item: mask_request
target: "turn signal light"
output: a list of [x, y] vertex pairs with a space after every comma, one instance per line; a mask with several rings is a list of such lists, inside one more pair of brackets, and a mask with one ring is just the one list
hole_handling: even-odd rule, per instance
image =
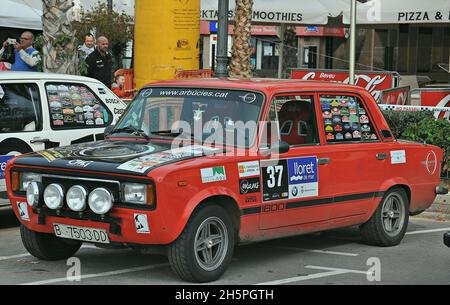
[[147, 190], [147, 205], [151, 207], [153, 207], [155, 204], [155, 190], [153, 185], [147, 185], [146, 192]]
[[13, 192], [19, 192], [20, 190], [20, 176], [19, 172], [12, 172], [11, 179], [11, 184]]

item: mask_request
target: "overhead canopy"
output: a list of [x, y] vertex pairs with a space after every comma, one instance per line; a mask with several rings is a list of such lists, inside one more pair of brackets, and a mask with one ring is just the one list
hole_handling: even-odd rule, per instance
[[4, 27], [24, 29], [35, 30], [42, 30], [42, 26], [41, 19], [42, 12], [29, 6], [15, 1], [5, 0], [1, 0], [0, 11], [0, 27]]
[[[365, 3], [358, 3], [357, 10], [357, 24], [392, 24], [415, 23], [450, 23], [450, 0], [371, 0]], [[344, 23], [349, 23], [349, 18], [348, 10], [345, 11], [348, 13], [344, 13]]]
[[[252, 22], [257, 23], [284, 24], [327, 24], [329, 16], [335, 17], [340, 15], [344, 10], [349, 9], [350, 5], [349, 0], [284, 0], [280, 1], [274, 0], [254, 0]], [[201, 0], [201, 20], [217, 20], [218, 16], [218, 0]], [[235, 5], [235, 1], [230, 1], [229, 14], [230, 19], [234, 18]]]

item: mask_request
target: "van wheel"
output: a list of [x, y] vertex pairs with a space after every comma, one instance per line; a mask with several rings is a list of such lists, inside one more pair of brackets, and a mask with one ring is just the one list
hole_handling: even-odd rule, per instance
[[386, 193], [377, 209], [368, 222], [360, 226], [363, 241], [369, 244], [373, 245], [386, 247], [398, 245], [402, 241], [407, 229], [409, 218], [409, 208], [408, 199], [405, 191], [401, 188], [394, 188]]
[[232, 222], [229, 215], [222, 207], [215, 205], [207, 205], [202, 208], [194, 212], [182, 233], [176, 241], [168, 247], [168, 256], [170, 264], [175, 273], [183, 280], [191, 282], [209, 282], [217, 280], [226, 270], [232, 258], [235, 244], [234, 230]]
[[81, 242], [69, 240], [62, 239], [50, 234], [35, 232], [27, 228], [23, 225], [21, 225], [20, 230], [22, 242], [25, 247], [30, 254], [35, 257], [42, 260], [51, 261], [66, 259], [71, 257], [78, 251], [82, 244]]

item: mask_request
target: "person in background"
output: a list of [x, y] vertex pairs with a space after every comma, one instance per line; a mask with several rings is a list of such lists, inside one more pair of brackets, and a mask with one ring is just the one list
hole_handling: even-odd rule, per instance
[[81, 61], [85, 61], [87, 57], [88, 56], [94, 51], [96, 47], [95, 44], [95, 39], [93, 35], [94, 34], [88, 33], [85, 35], [85, 39], [84, 44], [79, 46], [78, 49], [79, 53], [79, 57]]
[[[15, 51], [15, 62], [11, 66], [11, 71], [38, 72], [38, 65], [41, 59], [38, 51], [32, 46], [34, 41], [34, 34], [28, 31], [22, 33], [20, 39], [20, 43], [16, 42], [14, 45]], [[3, 42], [3, 47], [0, 51], [0, 56], [3, 54], [4, 50], [8, 45], [8, 41]]]
[[102, 36], [97, 39], [97, 46], [93, 52], [86, 58], [86, 62], [88, 66], [87, 72], [86, 76], [91, 77], [100, 81], [109, 88], [111, 88], [112, 82], [112, 57], [108, 50], [109, 46], [109, 42], [107, 38]]
[[119, 98], [124, 99], [131, 99], [133, 98], [133, 94], [136, 90], [125, 90], [124, 85], [125, 87], [125, 76], [121, 74], [119, 74], [115, 76], [115, 82], [113, 83], [111, 88], [114, 94], [115, 93]]

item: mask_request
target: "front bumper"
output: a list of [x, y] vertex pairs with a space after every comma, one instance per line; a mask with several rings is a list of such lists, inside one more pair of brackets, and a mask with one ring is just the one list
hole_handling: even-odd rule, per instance
[[[90, 213], [78, 213], [66, 210], [56, 211], [50, 210], [45, 207], [33, 209], [26, 204], [21, 204], [21, 210], [19, 210], [20, 203], [26, 202], [25, 198], [12, 198], [12, 207], [14, 212], [21, 223], [29, 229], [36, 232], [54, 234], [54, 228], [53, 224], [60, 224], [64, 225], [105, 230], [111, 243], [128, 246], [133, 245], [165, 245], [170, 243], [172, 239], [165, 225], [155, 211], [146, 211], [127, 208], [114, 208], [111, 212], [106, 215], [102, 216]], [[139, 215], [145, 215], [144, 219], [148, 221], [149, 232], [141, 233], [135, 220]], [[25, 214], [23, 209], [26, 209]]]
[[444, 235], [443, 240], [444, 240], [444, 244], [448, 247], [450, 247], [450, 232], [446, 232]]

